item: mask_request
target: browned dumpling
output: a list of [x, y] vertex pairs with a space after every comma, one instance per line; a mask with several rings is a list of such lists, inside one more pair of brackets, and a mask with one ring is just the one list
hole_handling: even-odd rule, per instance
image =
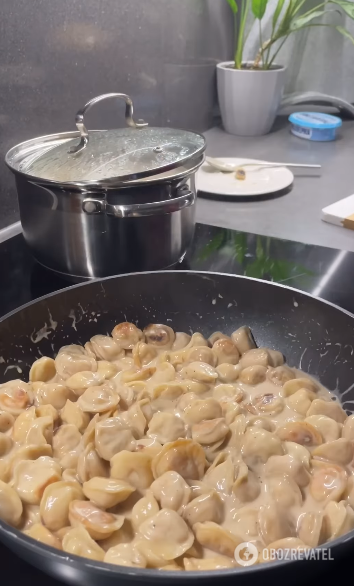
[[344, 468], [333, 463], [317, 461], [319, 462], [313, 462], [316, 466], [313, 471], [309, 485], [310, 493], [315, 500], [321, 502], [336, 501], [340, 501], [347, 487], [347, 474]]
[[6, 412], [15, 417], [16, 417], [33, 404], [33, 393], [30, 385], [20, 380], [16, 380], [0, 385], [0, 410]]
[[86, 498], [87, 498], [95, 505], [103, 509], [109, 509], [126, 500], [136, 489], [123, 480], [117, 480], [112, 478], [98, 477], [94, 477], [83, 483], [83, 492]]
[[159, 454], [152, 460], [152, 470], [155, 478], [157, 478], [166, 472], [173, 470], [179, 473], [183, 478], [190, 479], [200, 479], [203, 475], [206, 464], [204, 451], [198, 443], [191, 440], [177, 440], [177, 441], [166, 444]]
[[160, 348], [167, 349], [171, 348], [175, 340], [175, 334], [171, 327], [165, 325], [159, 324], [151, 324], [145, 328], [144, 331], [145, 338], [147, 343], [153, 346]]
[[112, 332], [112, 336], [114, 340], [120, 348], [127, 350], [131, 350], [139, 341], [143, 339], [143, 335], [142, 331], [133, 324], [128, 322], [124, 322], [119, 324], [114, 328]]
[[89, 501], [79, 500], [72, 500], [69, 505], [68, 515], [70, 523], [73, 527], [83, 526], [90, 535], [92, 539], [98, 540], [106, 538], [111, 535], [123, 525], [124, 517], [104, 511]]

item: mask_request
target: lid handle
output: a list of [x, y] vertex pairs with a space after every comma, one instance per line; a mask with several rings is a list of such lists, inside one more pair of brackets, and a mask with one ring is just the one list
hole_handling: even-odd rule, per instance
[[126, 125], [137, 129], [148, 126], [148, 124], [142, 120], [135, 122], [133, 118], [133, 104], [131, 99], [128, 95], [120, 93], [109, 93], [98, 96], [87, 102], [85, 106], [77, 112], [75, 119], [76, 126], [80, 133], [80, 143], [76, 146], [71, 147], [69, 151], [70, 154], [76, 154], [82, 151], [87, 145], [89, 141], [89, 136], [88, 131], [84, 124], [84, 116], [89, 109], [95, 104], [105, 99], [118, 98], [124, 100], [126, 104], [125, 115]]

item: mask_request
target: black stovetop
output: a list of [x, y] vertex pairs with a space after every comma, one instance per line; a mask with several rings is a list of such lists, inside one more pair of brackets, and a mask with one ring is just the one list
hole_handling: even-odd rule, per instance
[[[176, 269], [210, 271], [244, 275], [265, 280], [269, 280], [302, 290], [330, 301], [354, 313], [354, 253], [311, 245], [198, 224], [196, 230], [194, 241], [185, 259]], [[21, 235], [18, 235], [0, 244], [0, 316], [32, 300], [51, 292], [70, 286], [71, 283], [44, 269], [34, 261]]]
[[[240, 232], [199, 224], [196, 229], [194, 241], [184, 261], [177, 268], [188, 270], [200, 270], [244, 275], [265, 280], [269, 280], [302, 290], [330, 301], [354, 313], [354, 253]], [[0, 317], [28, 302], [46, 294], [70, 286], [70, 284], [44, 269], [34, 261], [21, 234], [0, 244]], [[62, 586], [62, 584], [30, 566], [9, 551], [0, 544], [0, 554], [1, 574], [4, 583], [24, 581], [27, 586]], [[331, 585], [338, 579], [339, 573], [351, 572], [352, 561], [349, 555], [345, 559], [318, 564], [322, 586]], [[249, 583], [258, 583], [258, 579], [254, 578]]]

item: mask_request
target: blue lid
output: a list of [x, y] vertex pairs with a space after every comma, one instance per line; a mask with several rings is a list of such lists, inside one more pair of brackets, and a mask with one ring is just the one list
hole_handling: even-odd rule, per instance
[[339, 118], [328, 114], [313, 112], [298, 112], [290, 115], [289, 117], [289, 121], [294, 124], [307, 128], [326, 129], [332, 129], [340, 127], [342, 124], [342, 120]]

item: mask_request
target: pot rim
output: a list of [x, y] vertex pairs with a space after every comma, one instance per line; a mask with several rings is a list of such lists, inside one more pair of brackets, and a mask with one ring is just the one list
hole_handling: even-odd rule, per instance
[[[231, 67], [234, 63], [233, 59], [232, 61], [226, 61], [217, 63], [217, 68], [219, 69], [240, 73], [248, 74], [253, 73], [257, 73], [257, 75], [262, 74], [279, 73], [284, 71], [288, 68], [286, 65], [274, 64], [271, 69], [267, 70], [259, 69], [255, 70], [247, 69], [236, 69]], [[242, 64], [253, 64], [253, 61], [243, 61]]]
[[[56, 133], [35, 137], [17, 144], [7, 151], [4, 160], [7, 166], [14, 174], [39, 185], [55, 186], [64, 189], [75, 189], [81, 191], [92, 189], [100, 190], [125, 188], [130, 187], [149, 185], [155, 182], [164, 183], [169, 183], [194, 173], [202, 164], [204, 160], [204, 153], [206, 149], [206, 141], [203, 133], [192, 132], [204, 139], [204, 147], [196, 155], [181, 161], [177, 167], [173, 163], [166, 165], [160, 173], [151, 173], [149, 172], [141, 173], [135, 179], [133, 175], [129, 180], [123, 181], [116, 178], [111, 178], [102, 180], [80, 181], [59, 181], [37, 177], [19, 169], [18, 167], [21, 161], [20, 155], [34, 153], [39, 146], [48, 143], [53, 142], [53, 146], [67, 142], [75, 138], [80, 138], [80, 133], [77, 131], [66, 131], [68, 132]], [[170, 171], [176, 171], [170, 177], [162, 178], [159, 176]], [[192, 164], [192, 169], [180, 172], [182, 166]], [[98, 132], [102, 132], [102, 130], [96, 129], [90, 131], [91, 134]]]

